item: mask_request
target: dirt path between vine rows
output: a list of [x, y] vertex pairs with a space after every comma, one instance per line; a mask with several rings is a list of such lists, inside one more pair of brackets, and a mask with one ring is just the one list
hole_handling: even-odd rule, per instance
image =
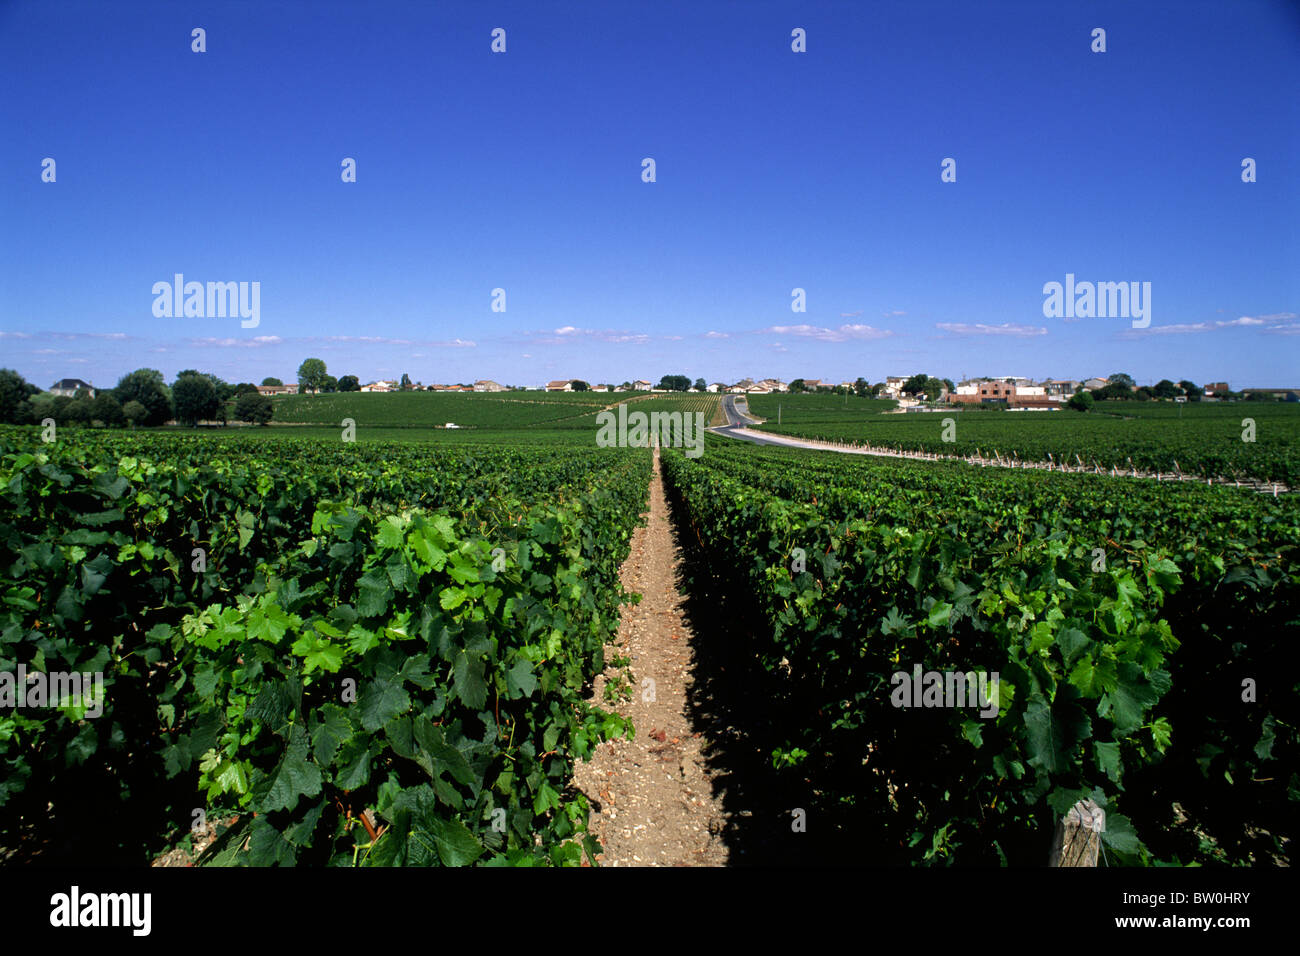
[[[672, 534], [656, 448], [651, 483], [648, 525], [636, 530], [621, 575], [625, 588], [643, 595], [639, 604], [625, 605], [615, 646], [607, 649], [608, 670], [595, 681], [593, 701], [632, 720], [636, 738], [599, 744], [590, 762], [578, 764], [573, 783], [592, 801], [591, 828], [604, 849], [597, 862], [606, 866], [726, 866], [730, 851], [722, 839], [727, 819], [702, 750], [709, 742], [692, 721], [688, 704], [692, 681], [694, 635], [685, 620], [683, 596], [677, 591], [681, 557]], [[603, 694], [607, 683], [629, 682], [631, 697], [610, 703]], [[625, 667], [615, 666], [618, 657], [630, 659]]]

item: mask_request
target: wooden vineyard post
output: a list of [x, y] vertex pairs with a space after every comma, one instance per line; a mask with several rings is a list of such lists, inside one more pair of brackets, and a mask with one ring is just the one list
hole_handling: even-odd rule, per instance
[[1095, 802], [1090, 799], [1075, 804], [1062, 820], [1057, 821], [1049, 863], [1053, 867], [1076, 867], [1097, 866], [1101, 842], [1101, 835], [1105, 827], [1105, 813]]

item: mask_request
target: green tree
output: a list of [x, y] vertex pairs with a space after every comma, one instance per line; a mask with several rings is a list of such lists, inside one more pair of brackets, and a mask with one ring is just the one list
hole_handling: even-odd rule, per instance
[[694, 389], [701, 392], [707, 390], [707, 382], [702, 378], [697, 378], [693, 384]]
[[684, 375], [663, 375], [656, 388], [677, 391], [687, 391], [690, 387], [690, 379]]
[[101, 391], [91, 401], [91, 419], [103, 422], [106, 426], [119, 427], [125, 423], [125, 417], [121, 406], [110, 391]]
[[805, 380], [801, 378], [796, 378], [788, 384], [788, 391], [791, 393], [803, 393], [809, 391]]
[[141, 403], [132, 399], [122, 406], [122, 411], [125, 418], [133, 427], [146, 422], [149, 414], [147, 408]]
[[338, 383], [336, 378], [331, 375], [326, 375], [320, 385], [320, 392], [328, 394], [338, 392]]
[[1093, 407], [1094, 401], [1093, 395], [1087, 391], [1079, 391], [1070, 398], [1066, 404], [1068, 408], [1081, 412], [1087, 412]]
[[1110, 375], [1107, 381], [1111, 384], [1123, 386], [1132, 389], [1136, 384], [1133, 378], [1126, 373], [1117, 373]]
[[86, 393], [80, 397], [73, 397], [63, 409], [62, 415], [58, 420], [62, 422], [81, 424], [89, 424], [92, 419], [92, 401]]
[[203, 420], [211, 420], [217, 416], [221, 406], [221, 402], [216, 388], [208, 376], [188, 370], [180, 375], [172, 387], [172, 395], [176, 418], [183, 424], [192, 426]]
[[13, 370], [5, 368], [0, 370], [0, 422], [14, 422], [19, 410], [19, 406], [33, 395], [38, 393], [39, 389], [27, 382], [20, 374]]
[[1179, 386], [1186, 395], [1190, 396], [1194, 394], [1199, 394], [1201, 390], [1194, 382], [1184, 379], [1179, 382]]
[[239, 383], [233, 387], [233, 393], [232, 397], [237, 398], [239, 394], [250, 393], [258, 393], [258, 387], [251, 383]]
[[1093, 398], [1098, 401], [1115, 400], [1124, 401], [1133, 399], [1135, 392], [1122, 383], [1112, 383], [1092, 392]]
[[343, 375], [338, 380], [338, 392], [352, 392], [359, 391], [361, 386], [357, 377], [353, 375]]
[[572, 390], [575, 392], [586, 392], [589, 388], [589, 384], [582, 380], [574, 380], [572, 383]]
[[266, 386], [282, 386], [283, 382], [279, 379], [274, 377], [267, 377], [262, 380], [261, 385]]
[[916, 395], [926, 391], [926, 387], [929, 381], [929, 376], [924, 373], [912, 374], [901, 387], [901, 393], [912, 395]]
[[1150, 390], [1155, 397], [1162, 399], [1171, 399], [1180, 393], [1178, 387], [1170, 380], [1166, 379], [1162, 379]]
[[298, 382], [302, 390], [319, 390], [322, 386], [328, 373], [325, 362], [317, 358], [307, 358], [300, 366], [298, 370]]
[[138, 423], [150, 426], [161, 425], [172, 416], [171, 397], [160, 371], [152, 369], [137, 369], [121, 378], [113, 391], [114, 396], [124, 408], [129, 401], [136, 401], [146, 408], [147, 416]]
[[[31, 397], [28, 401], [28, 406], [31, 424], [38, 424], [47, 418], [53, 418], [58, 421], [58, 414], [60, 406], [57, 400], [59, 398], [49, 393], [43, 392]], [[67, 399], [62, 403], [66, 405]]]
[[14, 410], [11, 414], [10, 420], [12, 424], [22, 425], [37, 424], [39, 420], [36, 416], [35, 410], [33, 404], [33, 399], [24, 399], [17, 404]]
[[236, 401], [235, 414], [237, 419], [255, 424], [264, 425], [271, 421], [273, 417], [273, 402], [271, 397], [254, 392], [240, 394]]

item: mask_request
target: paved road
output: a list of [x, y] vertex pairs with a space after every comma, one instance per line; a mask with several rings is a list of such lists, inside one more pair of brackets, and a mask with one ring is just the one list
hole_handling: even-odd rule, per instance
[[739, 411], [733, 395], [725, 395], [723, 399], [722, 406], [728, 420], [728, 425], [714, 427], [708, 430], [732, 439], [747, 441], [761, 445], [786, 445], [791, 443], [786, 440], [780, 440], [773, 437], [760, 437], [759, 434], [747, 428], [757, 421]]
[[[708, 429], [714, 433], [737, 440], [746, 441], [760, 445], [770, 445], [801, 448], [819, 451], [849, 451], [848, 449], [834, 448], [791, 437], [753, 430], [750, 426], [757, 424], [759, 420], [739, 411], [733, 395], [725, 395], [722, 405], [729, 424]], [[854, 453], [866, 454], [865, 449]]]

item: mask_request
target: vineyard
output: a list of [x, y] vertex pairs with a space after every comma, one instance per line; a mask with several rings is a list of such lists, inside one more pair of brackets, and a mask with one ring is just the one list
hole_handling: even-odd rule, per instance
[[1116, 403], [1118, 411], [1011, 412], [981, 409], [905, 414], [882, 414], [883, 403], [850, 397], [848, 401], [820, 396], [765, 396], [750, 396], [750, 412], [765, 419], [761, 429], [792, 436], [954, 456], [981, 455], [1065, 464], [1170, 473], [1176, 470], [1203, 477], [1271, 481], [1293, 486], [1300, 482], [1300, 407], [1286, 404], [1250, 403], [1201, 403], [1183, 406], [1159, 403]]
[[[1111, 863], [1194, 862], [1271, 863], [1284, 859], [1300, 796], [1298, 720], [1300, 510], [1292, 499], [1258, 500], [1235, 490], [1197, 486], [1174, 489], [1094, 476], [976, 472], [955, 464], [868, 461], [790, 451], [716, 445], [698, 462], [666, 452], [665, 479], [700, 550], [693, 586], [725, 601], [717, 619], [737, 621], [728, 634], [749, 694], [765, 701], [774, 767], [817, 795], [814, 813], [835, 821], [834, 841], [845, 857], [875, 862], [1043, 865], [1053, 821], [1079, 800], [1090, 797], [1108, 811], [1104, 847]], [[999, 674], [996, 714], [991, 720], [964, 706], [901, 710], [891, 698], [891, 674], [921, 670]], [[1245, 680], [1259, 684], [1246, 703]]]
[[[571, 865], [597, 862], [587, 797], [571, 780], [598, 743], [644, 732], [592, 694], [629, 601], [619, 574], [646, 505], [653, 461], [649, 449], [597, 449], [592, 433], [541, 422], [494, 444], [306, 438], [294, 429], [204, 435], [66, 430], [50, 445], [33, 428], [0, 430], [4, 565], [0, 671], [103, 673], [102, 715], [73, 700], [0, 712], [0, 856], [14, 860], [140, 862], [187, 830], [196, 814], [231, 824], [200, 862], [221, 865]], [[727, 661], [727, 680], [762, 707], [745, 714], [742, 731], [768, 755], [759, 788], [800, 801], [837, 858], [878, 864], [1043, 865], [1053, 821], [1083, 797], [1106, 808], [1105, 855], [1109, 864], [1289, 863], [1299, 789], [1300, 503], [1213, 485], [1166, 486], [1105, 476], [973, 469], [957, 463], [860, 458], [745, 444], [710, 435], [702, 458], [662, 449], [663, 482], [688, 560], [683, 587], [703, 607], [698, 640]], [[900, 708], [891, 684], [912, 671], [995, 675], [992, 710], [971, 706]], [[714, 414], [717, 396], [649, 396], [637, 408]]]
[[625, 402], [643, 411], [704, 411], [708, 422], [718, 405], [718, 395], [637, 392], [633, 393], [562, 393], [530, 392], [441, 394], [415, 391], [372, 394], [285, 395], [276, 399], [275, 418], [276, 422], [337, 427], [346, 417], [360, 428], [378, 428], [392, 434], [403, 428], [440, 430], [449, 422], [479, 434], [506, 431], [562, 429], [577, 432], [595, 430], [597, 411]]
[[5, 670], [103, 672], [103, 714], [90, 720], [83, 702], [0, 715], [0, 843], [9, 857], [138, 862], [168, 833], [189, 828], [195, 814], [238, 820], [213, 850], [216, 863], [349, 865], [574, 863], [591, 849], [583, 800], [563, 798], [574, 764], [600, 739], [632, 732], [623, 720], [587, 704], [584, 689], [599, 670], [624, 597], [616, 575], [645, 500], [650, 456], [643, 452], [570, 447], [524, 451], [127, 435], [85, 433], [45, 447], [30, 429], [0, 433], [5, 568], [0, 628]]

